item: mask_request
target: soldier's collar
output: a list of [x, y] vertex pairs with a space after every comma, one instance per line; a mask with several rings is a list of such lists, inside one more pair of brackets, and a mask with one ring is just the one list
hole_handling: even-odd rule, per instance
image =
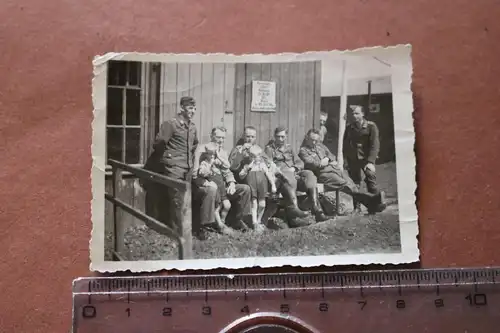
[[356, 122], [353, 122], [351, 125], [352, 127], [357, 128], [367, 128], [368, 124], [368, 121], [365, 119], [363, 119], [363, 120], [360, 127], [357, 126]]
[[274, 143], [273, 141], [273, 145], [275, 149], [282, 151], [282, 152], [286, 150], [287, 146], [287, 144], [286, 143], [281, 146], [276, 145], [275, 141]]
[[185, 126], [189, 126], [193, 124], [193, 121], [187, 120], [185, 120], [183, 116], [179, 114], [179, 117], [177, 117], [177, 121], [182, 125]]

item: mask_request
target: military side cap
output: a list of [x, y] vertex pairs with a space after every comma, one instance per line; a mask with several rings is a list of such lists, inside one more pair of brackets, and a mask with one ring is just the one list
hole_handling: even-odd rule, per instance
[[196, 105], [195, 99], [193, 97], [187, 96], [182, 96], [180, 100], [180, 105], [183, 106], [192, 105]]

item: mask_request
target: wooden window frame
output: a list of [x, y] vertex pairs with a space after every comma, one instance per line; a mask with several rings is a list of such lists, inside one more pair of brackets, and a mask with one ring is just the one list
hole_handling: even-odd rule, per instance
[[[108, 88], [118, 88], [124, 90], [123, 96], [122, 117], [122, 125], [111, 125], [107, 124], [107, 117], [106, 115], [105, 134], [105, 138], [106, 150], [105, 148], [106, 172], [107, 176], [111, 174], [111, 166], [107, 164], [108, 156], [108, 145], [107, 136], [108, 128], [118, 128], [123, 129], [122, 145], [121, 150], [121, 161], [126, 162], [126, 129], [131, 128], [140, 129], [139, 150], [139, 163], [129, 164], [136, 167], [143, 167], [146, 160], [149, 154], [152, 141], [158, 130], [159, 104], [159, 91], [161, 72], [161, 64], [157, 63], [146, 63], [142, 62], [140, 65], [140, 73], [139, 82], [140, 86], [134, 85], [129, 85], [129, 74], [130, 66], [126, 66], [126, 81], [125, 85], [106, 85], [106, 99]], [[140, 125], [126, 125], [126, 90], [140, 90]], [[106, 105], [106, 112], [108, 112], [107, 103]]]

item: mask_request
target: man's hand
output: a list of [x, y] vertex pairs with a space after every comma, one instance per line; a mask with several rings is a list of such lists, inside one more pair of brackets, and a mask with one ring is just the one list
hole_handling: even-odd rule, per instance
[[235, 184], [236, 183], [232, 182], [228, 184], [227, 192], [229, 195], [233, 195], [234, 194], [236, 190]]
[[216, 189], [218, 188], [216, 183], [212, 181], [206, 181], [204, 185], [208, 187], [211, 187]]
[[218, 167], [222, 165], [222, 162], [217, 158], [215, 158], [213, 162], [214, 165]]
[[322, 159], [321, 162], [321, 166], [323, 167], [328, 165], [330, 161], [328, 157], [326, 157]]
[[336, 161], [331, 161], [329, 164], [335, 167], [339, 166], [338, 165], [338, 162]]
[[367, 163], [364, 168], [365, 172], [367, 170], [371, 172], [375, 172], [375, 167], [373, 163]]

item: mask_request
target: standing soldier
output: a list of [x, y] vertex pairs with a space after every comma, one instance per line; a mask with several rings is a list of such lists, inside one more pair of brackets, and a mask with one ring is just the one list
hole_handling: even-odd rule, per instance
[[[193, 156], [198, 144], [197, 131], [196, 127], [192, 120], [196, 111], [196, 104], [194, 98], [186, 96], [180, 98], [180, 110], [177, 117], [173, 118], [162, 123], [153, 145], [153, 151], [146, 162], [145, 169], [158, 173], [177, 180], [190, 181], [190, 172], [193, 165]], [[146, 187], [146, 214], [156, 217], [162, 222], [176, 228], [179, 221], [179, 215], [182, 205], [182, 195], [178, 190], [154, 183], [147, 182]]]
[[319, 131], [320, 135], [320, 142], [324, 144], [331, 152], [334, 148], [336, 151], [337, 139], [332, 133], [336, 133], [338, 130], [338, 124], [333, 118], [333, 121], [330, 121], [329, 130], [327, 127], [328, 118], [328, 113], [321, 111], [320, 116], [320, 127]]
[[326, 124], [328, 119], [328, 115], [326, 112], [322, 111], [321, 110], [320, 117], [320, 141], [323, 143], [325, 143], [325, 139], [328, 133], [328, 131], [326, 127]]
[[[376, 172], [375, 163], [379, 153], [380, 148], [379, 137], [379, 132], [376, 124], [365, 119], [363, 108], [359, 106], [352, 107], [353, 122], [346, 127], [343, 140], [343, 153], [345, 164], [350, 177], [357, 186], [360, 186], [363, 176], [369, 193], [376, 195], [380, 193], [376, 183]], [[359, 202], [354, 202], [355, 210], [359, 212], [360, 208]]]

